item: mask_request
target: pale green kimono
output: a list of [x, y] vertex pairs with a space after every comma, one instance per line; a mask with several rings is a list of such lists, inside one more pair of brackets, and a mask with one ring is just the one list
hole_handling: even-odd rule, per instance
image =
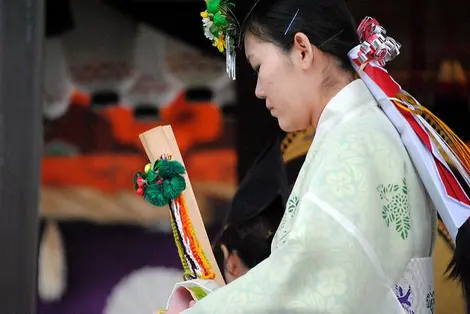
[[397, 132], [377, 104], [375, 100], [361, 80], [356, 80], [339, 92], [327, 105], [321, 116], [314, 140], [287, 204], [286, 212], [273, 241], [271, 256], [242, 277], [210, 294], [184, 313], [191, 314], [232, 314], [239, 313], [256, 314], [281, 313], [344, 314], [433, 313], [419, 310], [404, 311], [397, 303], [397, 298], [389, 293], [403, 276], [411, 259], [430, 256], [432, 248], [434, 212], [430, 209], [424, 189]]

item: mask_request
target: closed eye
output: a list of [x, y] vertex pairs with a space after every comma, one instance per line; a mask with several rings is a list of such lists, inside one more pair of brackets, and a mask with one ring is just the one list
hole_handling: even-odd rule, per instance
[[260, 66], [259, 65], [254, 67], [253, 68], [255, 77], [256, 76], [257, 76], [259, 72]]

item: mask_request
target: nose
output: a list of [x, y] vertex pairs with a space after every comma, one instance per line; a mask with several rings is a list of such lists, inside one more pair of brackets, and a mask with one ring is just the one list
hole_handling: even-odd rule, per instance
[[266, 97], [264, 90], [262, 89], [258, 81], [255, 89], [255, 94], [257, 98], [261, 99], [265, 99]]

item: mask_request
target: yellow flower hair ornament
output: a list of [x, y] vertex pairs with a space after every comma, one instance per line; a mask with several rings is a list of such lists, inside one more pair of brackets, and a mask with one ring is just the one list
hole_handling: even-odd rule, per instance
[[209, 39], [212, 43], [221, 53], [225, 53], [226, 57], [226, 69], [228, 74], [232, 79], [236, 79], [235, 64], [235, 40], [237, 25], [237, 23], [232, 10], [234, 7], [234, 3], [228, 0], [206, 0], [206, 11], [201, 12], [202, 22], [205, 37]]

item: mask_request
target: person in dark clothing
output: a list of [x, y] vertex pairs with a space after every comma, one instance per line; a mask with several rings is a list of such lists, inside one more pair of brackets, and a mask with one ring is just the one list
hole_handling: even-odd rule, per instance
[[234, 197], [222, 231], [215, 241], [213, 247], [217, 261], [226, 281], [230, 282], [241, 276], [268, 257], [271, 251], [271, 242], [282, 218], [290, 189], [288, 185], [287, 177], [279, 140], [274, 140], [261, 155], [249, 171], [240, 185]]

